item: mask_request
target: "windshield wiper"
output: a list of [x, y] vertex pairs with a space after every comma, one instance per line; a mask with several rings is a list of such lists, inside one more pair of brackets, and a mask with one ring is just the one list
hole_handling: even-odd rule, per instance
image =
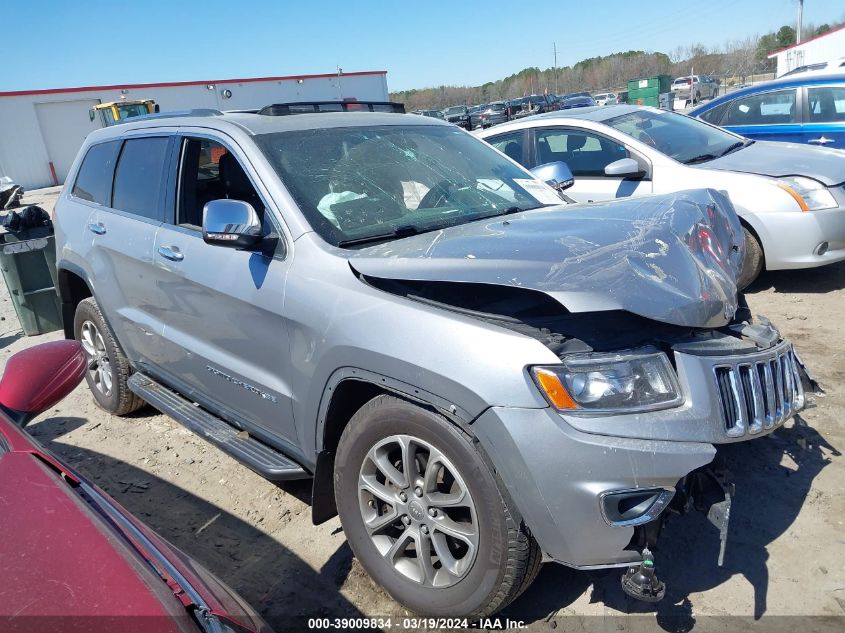
[[[555, 204], [549, 203], [545, 203], [534, 206], [528, 207], [511, 206], [505, 209], [500, 215], [508, 215], [525, 211], [533, 210], [550, 206], [558, 206]], [[565, 204], [563, 200], [561, 200], [561, 204]]]
[[337, 243], [337, 246], [344, 247], [394, 239], [420, 234], [434, 229], [421, 230], [411, 225], [398, 227], [390, 232], [345, 240], [342, 240]]
[[720, 157], [728, 154], [740, 148], [744, 147], [745, 143], [740, 141], [732, 144], [725, 149], [720, 155]]
[[719, 157], [711, 153], [706, 153], [708, 154], [703, 154], [683, 161], [683, 164], [690, 164], [712, 160]]
[[732, 152], [745, 147], [753, 143], [749, 138], [745, 140], [736, 142], [732, 144], [721, 153], [719, 157], [724, 156]]
[[[472, 222], [494, 218], [526, 211], [533, 210], [550, 206], [556, 206], [558, 205], [548, 203], [550, 204], [542, 204], [530, 207], [511, 206], [502, 210], [498, 210], [492, 213], [480, 215], [467, 220], [467, 222]], [[560, 204], [566, 204], [562, 199]]]

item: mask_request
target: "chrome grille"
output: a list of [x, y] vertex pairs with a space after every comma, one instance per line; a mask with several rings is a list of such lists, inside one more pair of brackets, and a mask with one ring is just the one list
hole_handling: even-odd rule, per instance
[[791, 346], [787, 345], [769, 357], [764, 359], [717, 365], [714, 369], [726, 433], [730, 437], [737, 437], [770, 429], [782, 423], [804, 407], [804, 394], [799, 371], [799, 365]]

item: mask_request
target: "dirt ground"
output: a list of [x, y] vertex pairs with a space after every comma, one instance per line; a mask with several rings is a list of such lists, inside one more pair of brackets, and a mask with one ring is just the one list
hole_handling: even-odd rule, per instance
[[[681, 517], [670, 522], [656, 557], [658, 573], [667, 584], [667, 597], [656, 606], [628, 600], [619, 587], [619, 572], [583, 572], [548, 563], [532, 587], [500, 616], [524, 622], [531, 630], [689, 630], [750, 628], [758, 617], [756, 629], [828, 629], [832, 620], [813, 619], [811, 624], [773, 616], [830, 616], [838, 627], [845, 612], [845, 464], [843, 460], [845, 397], [840, 386], [845, 378], [845, 263], [815, 270], [764, 274], [747, 294], [755, 313], [768, 316], [789, 336], [828, 393], [803, 415], [809, 426], [788, 425], [770, 437], [739, 445], [733, 464], [737, 488], [724, 567], [717, 567], [718, 535], [702, 516]], [[378, 588], [353, 558], [336, 519], [317, 527], [311, 525], [307, 481], [278, 486], [267, 482], [165, 416], [147, 408], [127, 418], [112, 417], [96, 407], [84, 383], [73, 394], [29, 427], [33, 435], [169, 540], [206, 566], [255, 606], [278, 631], [302, 627], [302, 616], [406, 615], [404, 611]], [[39, 342], [57, 339], [60, 333], [24, 338], [4, 285], [0, 283], [0, 366], [13, 353]], [[24, 201], [51, 208], [57, 189], [30, 193]]]

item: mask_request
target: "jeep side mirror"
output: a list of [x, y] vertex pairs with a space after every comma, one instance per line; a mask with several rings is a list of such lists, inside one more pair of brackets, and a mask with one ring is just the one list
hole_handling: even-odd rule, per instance
[[639, 164], [636, 160], [629, 158], [622, 158], [607, 165], [604, 170], [605, 175], [611, 177], [629, 177], [642, 175], [643, 171]]
[[208, 202], [203, 209], [203, 223], [202, 228], [203, 240], [209, 244], [239, 249], [248, 249], [258, 244], [262, 240], [261, 227], [261, 221], [252, 205], [244, 201], [228, 199], [218, 199]]
[[66, 340], [39, 344], [16, 353], [7, 360], [4, 372], [0, 381], [0, 407], [14, 422], [22, 427], [26, 425], [40, 413], [49, 409], [66, 396], [80, 383], [84, 376], [88, 366], [85, 354], [80, 343], [76, 341]]
[[551, 186], [558, 191], [562, 191], [571, 187], [574, 183], [574, 178], [569, 168], [564, 161], [556, 161], [538, 166], [531, 169], [531, 173]]

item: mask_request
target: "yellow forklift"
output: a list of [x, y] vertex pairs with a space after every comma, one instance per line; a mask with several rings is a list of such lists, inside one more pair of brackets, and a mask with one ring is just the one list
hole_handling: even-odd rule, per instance
[[89, 117], [92, 122], [99, 116], [101, 124], [105, 127], [111, 126], [130, 118], [159, 112], [159, 105], [152, 99], [145, 99], [141, 100], [124, 100], [99, 104], [89, 110]]

